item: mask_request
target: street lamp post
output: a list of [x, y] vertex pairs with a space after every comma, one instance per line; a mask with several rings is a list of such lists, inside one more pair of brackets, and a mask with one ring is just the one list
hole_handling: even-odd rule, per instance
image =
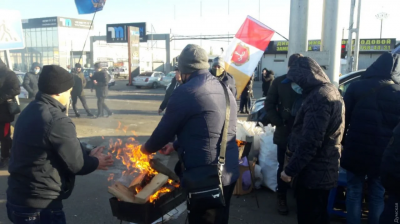
[[388, 18], [389, 16], [390, 15], [384, 12], [382, 12], [374, 16], [378, 19], [381, 20], [380, 35], [380, 39], [382, 39], [382, 32], [383, 20]]

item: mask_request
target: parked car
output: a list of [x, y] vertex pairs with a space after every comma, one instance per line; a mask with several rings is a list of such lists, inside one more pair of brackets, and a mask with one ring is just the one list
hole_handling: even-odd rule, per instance
[[[269, 122], [266, 118], [266, 112], [264, 108], [264, 104], [266, 97], [262, 97], [262, 98], [256, 100], [252, 107], [251, 108], [250, 113], [248, 116], [247, 121], [261, 122], [264, 124], [268, 124]], [[350, 84], [356, 81], [358, 81], [361, 76], [361, 74], [365, 72], [365, 70], [358, 70], [360, 71], [353, 72], [339, 77], [339, 91], [343, 97], [345, 93]]]
[[[90, 77], [90, 76], [94, 74], [95, 71], [94, 68], [87, 68], [83, 70], [84, 76], [87, 82], [85, 89], [86, 88], [93, 88], [93, 82]], [[114, 74], [113, 74], [106, 70], [107, 72], [110, 76], [110, 80], [108, 84], [108, 88], [112, 87], [110, 86], [115, 86], [115, 78]]]
[[146, 87], [150, 87], [155, 89], [162, 85], [161, 83], [165, 75], [161, 72], [155, 71], [153, 72], [144, 72], [142, 73], [138, 76], [133, 78], [133, 86], [135, 86], [138, 88]]
[[120, 78], [120, 77], [124, 78], [124, 79], [128, 77], [129, 74], [128, 69], [129, 68], [123, 67], [110, 67], [109, 70], [108, 70], [110, 74], [114, 75], [115, 78]]
[[175, 76], [175, 71], [173, 71], [169, 73], [162, 79], [161, 84], [161, 85], [165, 87], [166, 90], [167, 88], [170, 84], [172, 81], [172, 80]]

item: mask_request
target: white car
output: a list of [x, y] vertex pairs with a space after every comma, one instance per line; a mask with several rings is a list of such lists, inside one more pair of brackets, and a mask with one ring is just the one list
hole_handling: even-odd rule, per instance
[[173, 71], [169, 73], [162, 79], [161, 83], [167, 90], [167, 88], [170, 84], [172, 80], [175, 76], [175, 71]]
[[22, 86], [25, 75], [25, 73], [17, 71], [15, 71], [16, 74], [19, 81], [20, 86], [20, 90], [21, 90], [19, 95], [19, 99], [27, 99], [29, 98], [29, 94], [26, 89]]
[[138, 76], [133, 78], [132, 82], [133, 86], [136, 86], [137, 88], [146, 87], [150, 87], [155, 89], [162, 85], [161, 82], [165, 76], [164, 73], [155, 71], [153, 72], [144, 72], [142, 73]]

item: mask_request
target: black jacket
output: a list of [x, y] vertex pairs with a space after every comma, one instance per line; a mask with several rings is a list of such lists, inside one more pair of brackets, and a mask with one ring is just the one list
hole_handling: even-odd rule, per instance
[[75, 73], [74, 76], [74, 84], [73, 88], [71, 92], [71, 95], [78, 96], [84, 96], [84, 89], [86, 85], [86, 80], [83, 73], [81, 72], [79, 73]]
[[98, 159], [94, 157], [90, 157], [83, 149], [78, 139], [75, 126], [71, 119], [65, 115], [66, 108], [50, 96], [39, 92], [34, 100], [23, 110], [18, 119], [15, 128], [9, 168], [10, 175], [8, 181], [7, 200], [16, 205], [34, 208], [62, 208], [62, 200], [69, 197], [74, 187], [75, 175], [82, 175], [89, 174], [98, 168]]
[[253, 84], [254, 76], [251, 76], [250, 79], [243, 90], [241, 98], [242, 97], [254, 97], [253, 90]]
[[291, 113], [293, 104], [296, 100], [302, 96], [294, 91], [291, 86], [291, 83], [282, 83], [282, 81], [286, 79], [286, 74], [277, 78], [273, 81], [266, 98], [264, 107], [266, 111], [267, 116], [267, 120], [271, 122], [272, 125], [276, 126], [276, 129], [274, 133], [274, 143], [279, 144], [286, 145], [288, 141], [288, 137], [294, 122], [295, 117]]
[[381, 176], [381, 180], [384, 187], [386, 191], [390, 194], [395, 194], [400, 196], [400, 122], [393, 132], [393, 136], [390, 141], [388, 146], [384, 152], [382, 157]]
[[262, 84], [263, 96], [265, 96], [267, 95], [270, 88], [272, 84], [274, 79], [274, 75], [273, 71], [267, 70], [267, 72], [264, 76], [264, 74], [262, 74]]
[[346, 134], [341, 160], [341, 166], [351, 172], [362, 175], [368, 175], [374, 177], [378, 177], [383, 153], [389, 142], [392, 136], [392, 131], [400, 121], [400, 55], [393, 55], [389, 53], [385, 53], [376, 60], [362, 75], [360, 80], [351, 84], [348, 88], [345, 94], [344, 99], [346, 106]]
[[38, 91], [39, 91], [38, 86], [39, 74], [35, 74], [32, 72], [28, 72], [24, 77], [23, 83], [23, 87], [26, 89], [29, 94], [29, 99], [34, 99]]
[[337, 185], [339, 161], [341, 144], [344, 128], [345, 109], [343, 100], [336, 86], [330, 83], [329, 79], [317, 63], [313, 60], [307, 57], [303, 57], [298, 59], [290, 68], [287, 77], [299, 85], [303, 90], [304, 100], [296, 116], [289, 142], [289, 150], [294, 152], [285, 170], [286, 174], [292, 177], [298, 176], [298, 183], [310, 189], [323, 189], [327, 190], [333, 188]]
[[20, 94], [20, 84], [18, 79], [15, 73], [7, 68], [5, 64], [0, 60], [0, 123], [9, 123], [14, 121], [14, 116], [9, 113], [9, 110], [7, 100], [12, 99], [16, 96]]
[[106, 97], [108, 94], [108, 84], [110, 79], [109, 76], [108, 72], [104, 70], [100, 71], [95, 72], [91, 79], [94, 81], [95, 80], [97, 81], [97, 85], [94, 85], [94, 87], [96, 91], [96, 96], [99, 97]]
[[171, 81], [171, 83], [166, 91], [166, 93], [163, 101], [162, 104], [161, 103], [159, 110], [160, 108], [163, 112], [167, 106], [169, 100], [173, 92], [179, 85], [179, 83], [177, 83], [175, 76]]
[[231, 91], [236, 99], [237, 96], [237, 94], [236, 83], [234, 77], [230, 74], [225, 71], [221, 76], [217, 77], [220, 81], [224, 83]]
[[[170, 141], [176, 134], [178, 139], [174, 144], [175, 148], [182, 158], [187, 170], [201, 166], [212, 164], [216, 164], [219, 152], [223, 126], [225, 121], [226, 103], [224, 91], [220, 81], [210, 74], [208, 70], [200, 70], [192, 74], [187, 82], [179, 87], [173, 92], [168, 104], [165, 114], [149, 139], [144, 146], [145, 151], [152, 153], [158, 151]], [[238, 148], [236, 141], [236, 133], [237, 111], [236, 101], [232, 93], [228, 91], [230, 98], [230, 104], [231, 110], [228, 133], [228, 140], [226, 154], [226, 163], [223, 170], [222, 181], [224, 186], [230, 185], [237, 180], [239, 175]]]

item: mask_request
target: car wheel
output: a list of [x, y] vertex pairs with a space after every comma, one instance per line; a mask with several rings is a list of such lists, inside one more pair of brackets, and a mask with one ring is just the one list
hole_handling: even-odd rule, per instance
[[158, 87], [157, 81], [156, 83], [155, 81], [152, 85], [153, 90], [154, 89], [157, 89]]
[[136, 86], [137, 89], [141, 89], [141, 86]]

